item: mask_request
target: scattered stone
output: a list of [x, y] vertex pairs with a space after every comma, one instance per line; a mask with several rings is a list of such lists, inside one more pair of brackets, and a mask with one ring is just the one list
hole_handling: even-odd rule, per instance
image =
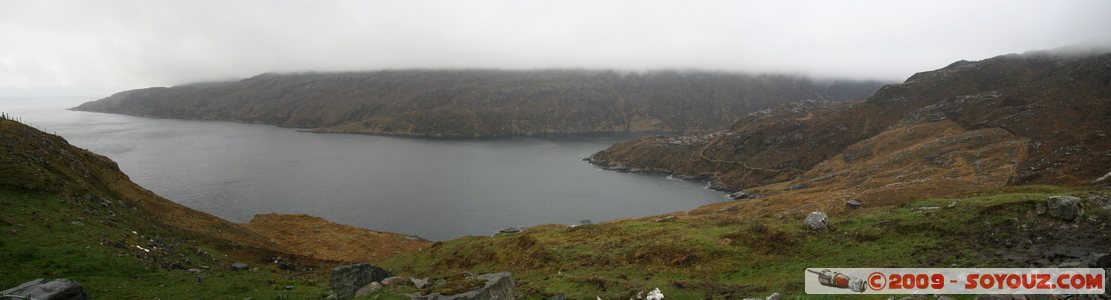
[[246, 270], [250, 267], [247, 264], [239, 262], [234, 263], [230, 265], [230, 270], [233, 271], [239, 271]]
[[274, 257], [273, 259], [274, 263], [279, 269], [286, 270], [295, 271], [296, 269], [296, 265], [292, 262], [284, 260], [280, 257]]
[[411, 278], [410, 280], [414, 287], [418, 289], [422, 289], [427, 286], [429, 285], [429, 279], [427, 278]]
[[46, 279], [41, 278], [26, 282], [18, 286], [0, 292], [0, 295], [11, 296], [16, 299], [26, 298], [27, 299], [50, 300], [84, 300], [88, 298], [82, 286], [77, 282], [67, 279]]
[[828, 231], [828, 217], [825, 213], [821, 212], [811, 212], [806, 218], [804, 222], [811, 230], [819, 231], [824, 232]]
[[410, 295], [411, 299], [418, 300], [445, 300], [443, 299], [474, 300], [515, 299], [515, 285], [510, 272], [503, 272], [499, 273], [483, 274], [475, 276], [475, 279], [485, 282], [484, 286], [478, 289], [453, 295], [441, 295], [437, 293], [426, 295]]
[[1080, 198], [1069, 196], [1052, 196], [1047, 199], [1046, 206], [1047, 212], [1050, 216], [1064, 220], [1072, 221], [1077, 219], [1083, 215], [1083, 204]]
[[743, 191], [738, 191], [731, 194], [729, 194], [729, 197], [734, 200], [737, 200], [750, 199], [755, 197], [755, 195], [747, 193]]
[[354, 296], [357, 297], [368, 296], [372, 294], [382, 288], [384, 288], [382, 284], [378, 282], [373, 282], [361, 288], [356, 291]]
[[660, 218], [655, 219], [652, 221], [657, 222], [664, 222], [671, 221], [675, 219], [675, 217], [671, 215]]
[[199, 270], [201, 269], [191, 268], [187, 270], [187, 272], [192, 273], [199, 273], [203, 271]]
[[332, 291], [336, 294], [337, 299], [344, 300], [353, 298], [355, 293], [359, 288], [363, 287], [372, 282], [377, 282], [394, 275], [380, 268], [364, 263], [359, 264], [338, 266], [332, 269], [330, 278]]
[[954, 200], [949, 204], [945, 207], [948, 208], [952, 208], [956, 207], [959, 203], [959, 198], [958, 200]]
[[509, 228], [505, 228], [498, 231], [498, 233], [511, 234], [517, 233], [521, 231], [520, 228], [516, 227], [507, 227]]
[[285, 284], [284, 289], [289, 290], [291, 290], [295, 288], [295, 286], [293, 285], [286, 285]]
[[911, 211], [920, 212], [936, 210], [940, 209], [940, 207], [932, 206], [928, 206], [926, 207], [917, 207], [911, 208]]
[[862, 201], [853, 199], [855, 200], [850, 200], [846, 202], [846, 206], [851, 209], [856, 209], [861, 207], [865, 204]]

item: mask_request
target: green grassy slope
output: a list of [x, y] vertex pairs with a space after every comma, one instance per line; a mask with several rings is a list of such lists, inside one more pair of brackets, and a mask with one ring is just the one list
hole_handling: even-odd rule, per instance
[[[139, 299], [143, 298], [182, 299], [221, 297], [237, 298], [320, 297], [326, 278], [319, 262], [286, 255], [266, 240], [229, 222], [177, 205], [135, 185], [108, 159], [71, 146], [63, 139], [10, 120], [0, 120], [0, 289], [6, 289], [36, 278], [69, 278], [81, 282], [93, 299]], [[228, 265], [237, 261], [246, 263], [260, 270], [231, 272]], [[294, 263], [281, 270], [273, 261], [273, 256]], [[188, 269], [203, 270], [196, 274]]]
[[[625, 299], [637, 292], [658, 287], [671, 299], [756, 297], [778, 292], [794, 297], [811, 298], [803, 293], [803, 269], [810, 267], [1025, 267], [1059, 261], [1037, 261], [1044, 252], [1021, 250], [1049, 246], [1046, 250], [1076, 248], [1096, 250], [1111, 247], [1108, 233], [1099, 227], [1111, 219], [1105, 203], [1091, 203], [1087, 220], [1074, 224], [1035, 214], [1036, 206], [1052, 195], [1071, 194], [1085, 197], [1093, 193], [1109, 193], [1105, 190], [1067, 190], [1048, 186], [1016, 187], [961, 198], [955, 207], [924, 212], [911, 210], [920, 206], [948, 206], [955, 198], [925, 199], [900, 207], [865, 208], [831, 218], [829, 233], [810, 232], [797, 218], [761, 217], [757, 218], [723, 215], [671, 219], [647, 218], [568, 228], [561, 226], [540, 226], [518, 234], [464, 238], [441, 242], [426, 250], [394, 257], [383, 265], [396, 272], [416, 276], [441, 276], [470, 271], [481, 272], [512, 271], [521, 293], [537, 297], [564, 293], [571, 299], [595, 298]], [[1076, 225], [1067, 238], [1052, 234], [1060, 227]], [[1025, 244], [1028, 237], [1042, 238]], [[1004, 251], [1014, 255], [998, 255], [996, 251]]]
[[[257, 261], [246, 261], [253, 266], [262, 267], [256, 271], [230, 271], [229, 266], [236, 259], [207, 245], [196, 245], [193, 240], [180, 238], [173, 232], [154, 226], [143, 226], [105, 214], [103, 209], [80, 205], [59, 196], [36, 192], [25, 192], [1, 189], [0, 196], [0, 263], [0, 287], [8, 288], [36, 278], [68, 278], [81, 282], [92, 299], [183, 299], [221, 297], [234, 298], [253, 297], [257, 299], [318, 298], [327, 282], [322, 282], [323, 274], [284, 271]], [[188, 272], [188, 268], [205, 270], [199, 274]], [[285, 290], [286, 284], [296, 286], [291, 290]]]

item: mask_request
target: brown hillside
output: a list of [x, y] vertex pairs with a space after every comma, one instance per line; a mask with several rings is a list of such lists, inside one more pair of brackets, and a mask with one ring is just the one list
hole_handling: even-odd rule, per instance
[[[916, 74], [902, 84], [885, 86], [865, 102], [841, 104], [815, 103], [796, 104], [749, 114], [727, 129], [707, 134], [670, 137], [652, 137], [620, 143], [593, 156], [591, 160], [597, 164], [692, 175], [711, 174], [731, 190], [793, 180], [798, 184], [803, 173], [813, 174], [817, 165], [839, 156], [853, 158], [852, 145], [891, 130], [909, 130], [920, 124], [946, 121], [970, 133], [984, 129], [998, 129], [991, 134], [1002, 143], [1011, 143], [1018, 139], [1027, 139], [1024, 156], [1017, 158], [1017, 167], [1005, 183], [1024, 183], [1087, 184], [1111, 170], [1111, 141], [1105, 137], [1111, 125], [1111, 54], [1066, 54], [1051, 52], [1033, 52], [1020, 55], [1005, 55], [977, 62], [960, 61], [940, 70]], [[967, 149], [981, 146], [958, 144], [953, 149]], [[1007, 139], [1000, 131], [1014, 136]]]

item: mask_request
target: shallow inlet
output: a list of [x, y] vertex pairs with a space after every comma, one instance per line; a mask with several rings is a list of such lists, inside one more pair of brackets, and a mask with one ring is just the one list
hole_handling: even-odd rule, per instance
[[580, 160], [627, 136], [520, 137], [477, 140], [440, 140], [340, 134], [316, 134], [272, 126], [226, 122], [153, 119], [110, 114], [67, 111], [65, 105], [31, 105], [5, 109], [39, 128], [65, 137], [70, 143], [112, 158], [136, 183], [181, 204], [237, 222], [245, 222], [258, 213], [305, 213], [337, 222], [376, 230], [415, 234], [435, 241], [467, 235], [489, 235], [502, 228], [553, 223], [575, 224], [584, 218], [597, 221], [686, 210], [704, 204], [727, 200], [722, 193], [704, 189], [706, 184], [668, 179], [664, 176], [604, 171]]

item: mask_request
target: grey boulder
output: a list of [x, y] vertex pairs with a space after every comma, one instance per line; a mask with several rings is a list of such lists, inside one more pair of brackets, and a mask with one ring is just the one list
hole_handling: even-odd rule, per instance
[[414, 287], [418, 289], [422, 289], [427, 286], [429, 285], [429, 279], [427, 278], [411, 278], [410, 281]]
[[229, 268], [232, 271], [242, 271], [248, 269], [249, 266], [247, 264], [239, 262], [234, 262], [236, 263], [231, 264]]
[[354, 297], [357, 290], [366, 286], [371, 283], [380, 281], [393, 275], [381, 268], [364, 263], [359, 264], [347, 265], [338, 266], [332, 269], [330, 278], [332, 291], [336, 294], [337, 299], [350, 299]]
[[377, 282], [373, 282], [361, 288], [356, 291], [354, 296], [357, 297], [368, 296], [384, 287], [381, 283]]
[[804, 222], [811, 230], [819, 231], [823, 232], [828, 231], [828, 217], [825, 213], [821, 212], [812, 212], [808, 214]]
[[850, 200], [846, 202], [846, 206], [851, 209], [856, 209], [861, 207], [865, 204], [861, 201], [857, 200]]
[[22, 284], [16, 287], [2, 291], [0, 295], [9, 296], [14, 296], [31, 299], [46, 300], [86, 300], [87, 296], [82, 286], [75, 281], [67, 279], [44, 279], [40, 278]]
[[1046, 207], [1048, 215], [1059, 219], [1071, 221], [1078, 219], [1084, 213], [1083, 208], [1083, 204], [1080, 198], [1071, 196], [1052, 196], [1047, 199]]

